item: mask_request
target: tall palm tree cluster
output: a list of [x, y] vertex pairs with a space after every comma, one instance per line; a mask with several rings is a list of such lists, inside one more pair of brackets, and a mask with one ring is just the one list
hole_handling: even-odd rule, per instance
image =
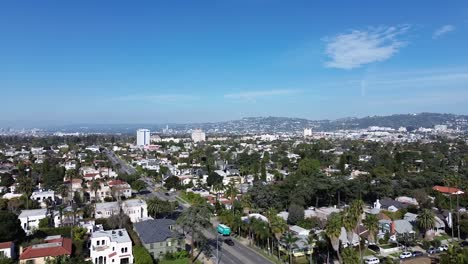
[[[362, 256], [361, 243], [358, 229], [361, 224], [365, 226], [369, 234], [369, 243], [375, 243], [378, 230], [378, 218], [374, 215], [367, 215], [365, 219], [363, 219], [363, 209], [364, 205], [362, 200], [355, 200], [350, 205], [350, 206], [340, 213], [332, 213], [329, 217], [325, 229], [325, 233], [328, 238], [333, 249], [337, 254], [340, 263], [356, 263], [352, 260], [356, 259], [355, 251], [352, 247], [355, 234], [357, 234], [358, 240], [359, 255], [358, 256], [358, 262], [362, 260]], [[350, 243], [345, 251], [340, 252], [340, 238], [342, 227], [345, 227], [348, 242]]]

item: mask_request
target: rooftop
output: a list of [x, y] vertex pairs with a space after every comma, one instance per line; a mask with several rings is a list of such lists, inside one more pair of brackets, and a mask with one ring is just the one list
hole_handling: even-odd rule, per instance
[[114, 229], [116, 230], [98, 231], [92, 233], [91, 239], [96, 238], [103, 237], [107, 237], [109, 238], [111, 242], [123, 243], [128, 242], [132, 242], [126, 230], [127, 229]]
[[105, 202], [101, 203], [96, 203], [95, 206], [96, 211], [111, 210], [118, 209], [120, 208], [118, 202]]
[[26, 248], [23, 252], [20, 257], [21, 260], [28, 259], [38, 258], [43, 257], [54, 257], [64, 255], [71, 255], [72, 251], [72, 243], [71, 239], [59, 237], [52, 239], [46, 241], [46, 243], [33, 245]]
[[171, 219], [153, 219], [155, 220], [150, 220], [139, 222], [134, 224], [134, 227], [140, 238], [143, 243], [146, 244], [165, 241], [169, 238], [173, 238], [176, 237], [175, 232], [171, 230], [171, 226], [175, 226], [175, 221]]
[[47, 213], [47, 209], [34, 209], [30, 210], [22, 210], [21, 214], [17, 217], [20, 218], [28, 217], [39, 216], [45, 216]]

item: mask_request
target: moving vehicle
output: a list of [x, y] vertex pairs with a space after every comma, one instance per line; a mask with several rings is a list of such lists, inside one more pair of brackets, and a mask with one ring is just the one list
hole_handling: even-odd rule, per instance
[[217, 232], [222, 235], [225, 236], [229, 236], [231, 233], [231, 229], [227, 226], [223, 224], [219, 224], [217, 227]]
[[419, 257], [424, 255], [423, 252], [419, 251], [413, 251], [412, 254], [413, 257]]
[[431, 248], [427, 249], [427, 253], [430, 254], [434, 254], [439, 253], [439, 252], [438, 248], [430, 247]]
[[228, 238], [229, 239], [225, 239], [224, 242], [225, 243], [230, 246], [234, 246], [234, 241], [232, 239]]
[[399, 257], [401, 259], [411, 258], [412, 257], [412, 253], [407, 251], [406, 252], [402, 252]]
[[380, 260], [378, 258], [374, 257], [370, 257], [364, 260], [365, 264], [376, 264], [380, 263]]

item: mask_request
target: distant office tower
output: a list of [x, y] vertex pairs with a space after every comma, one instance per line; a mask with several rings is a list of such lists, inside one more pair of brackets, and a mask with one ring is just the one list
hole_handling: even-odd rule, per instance
[[202, 142], [206, 140], [206, 137], [204, 132], [200, 129], [195, 129], [194, 131], [193, 129], [191, 136], [192, 140], [196, 143], [198, 142]]
[[312, 136], [312, 129], [310, 128], [305, 128], [304, 131], [304, 137], [308, 137]]
[[142, 147], [150, 144], [150, 130], [146, 129], [138, 129], [137, 132], [137, 146], [138, 146]]

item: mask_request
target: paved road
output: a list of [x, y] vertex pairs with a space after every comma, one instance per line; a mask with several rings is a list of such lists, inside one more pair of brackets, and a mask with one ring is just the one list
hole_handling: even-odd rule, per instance
[[112, 163], [115, 164], [120, 164], [120, 168], [119, 171], [123, 172], [129, 175], [133, 174], [136, 172], [135, 168], [134, 168], [128, 164], [128, 163], [116, 156], [114, 152], [109, 150], [104, 150], [104, 152]]
[[[232, 238], [235, 243], [234, 246], [231, 246], [221, 243], [219, 254], [219, 264], [271, 264], [272, 262], [265, 258], [246, 246], [245, 246], [234, 238]], [[160, 189], [160, 185], [153, 182], [153, 180], [146, 177], [140, 178], [148, 184], [147, 191], [141, 195], [147, 197], [145, 198], [157, 197], [162, 200], [176, 201], [177, 193], [167, 193]], [[130, 174], [134, 173], [135, 169], [119, 158], [111, 151], [105, 151], [111, 161], [112, 162], [121, 164], [121, 168], [123, 172]], [[207, 238], [211, 240], [210, 244], [213, 257], [216, 258], [216, 238], [217, 234], [213, 227], [212, 229], [205, 229], [202, 231]], [[191, 205], [179, 202], [182, 210], [186, 209]], [[217, 261], [214, 259], [214, 264]]]

